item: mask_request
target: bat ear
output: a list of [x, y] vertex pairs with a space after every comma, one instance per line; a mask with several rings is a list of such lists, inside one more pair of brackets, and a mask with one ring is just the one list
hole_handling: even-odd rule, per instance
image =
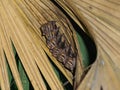
[[56, 21], [49, 21], [47, 24], [47, 25], [49, 29], [49, 30], [53, 31], [57, 28]]
[[45, 36], [48, 32], [49, 34], [49, 28], [45, 25], [47, 24], [45, 24], [40, 27], [40, 28], [42, 35], [43, 36]]

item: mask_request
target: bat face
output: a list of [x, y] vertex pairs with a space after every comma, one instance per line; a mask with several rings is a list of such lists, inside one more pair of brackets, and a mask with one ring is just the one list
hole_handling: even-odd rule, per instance
[[40, 29], [42, 33], [42, 34], [46, 39], [46, 43], [48, 48], [51, 53], [57, 60], [63, 64], [65, 68], [66, 68], [72, 72], [73, 72], [73, 71], [75, 67], [76, 62], [76, 58], [77, 54], [73, 52], [71, 48], [72, 48], [71, 45], [72, 44], [69, 44], [64, 34], [61, 34], [59, 31], [60, 28], [58, 27], [57, 26], [55, 21], [48, 21], [50, 22], [43, 24], [45, 25], [42, 25]]

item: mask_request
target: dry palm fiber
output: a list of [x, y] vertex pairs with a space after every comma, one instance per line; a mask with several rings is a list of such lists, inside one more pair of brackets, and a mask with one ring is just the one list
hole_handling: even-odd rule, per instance
[[[46, 46], [44, 37], [41, 36], [41, 33], [39, 29], [41, 25], [47, 22], [52, 20], [57, 21], [57, 25], [60, 26], [61, 31], [59, 32], [64, 33], [69, 43], [70, 42], [72, 42], [71, 45], [74, 50], [75, 46], [73, 42], [73, 34], [75, 39], [76, 37], [74, 30], [68, 20], [61, 11], [48, 0], [30, 0], [32, 1], [24, 0], [13, 0], [15, 1], [9, 0], [1, 0], [0, 3], [0, 20], [2, 21], [0, 24], [0, 32], [1, 36], [0, 40], [1, 44], [0, 48], [1, 56], [0, 66], [0, 71], [3, 75], [0, 76], [0, 84], [2, 89], [6, 89], [6, 90], [10, 89], [8, 82], [7, 74], [5, 66], [1, 66], [2, 62], [5, 65], [5, 54], [9, 65], [14, 78], [17, 86], [19, 90], [23, 90], [23, 86], [19, 74], [15, 60], [14, 54], [12, 48], [12, 44], [13, 44], [20, 58], [22, 64], [29, 79], [35, 90], [46, 90], [47, 88], [42, 77], [43, 76], [52, 90], [59, 90], [57, 89], [63, 90], [64, 88], [54, 71], [48, 58], [46, 54], [47, 53], [48, 55], [61, 71], [65, 76], [70, 83], [72, 84], [72, 80], [73, 78], [72, 74], [57, 61], [51, 54]], [[81, 59], [80, 55], [80, 51], [79, 50], [77, 61], [78, 61], [80, 73], [82, 72]], [[76, 39], [75, 43], [78, 44], [77, 40]], [[3, 69], [5, 73], [2, 73]], [[7, 82], [5, 82], [5, 79], [7, 79]], [[79, 49], [77, 44], [77, 49]]]
[[[120, 15], [119, 10], [119, 1], [107, 0], [85, 0], [73, 0], [69, 1], [67, 0], [63, 2], [57, 2], [63, 7], [68, 6], [65, 8], [70, 9], [66, 11], [69, 13], [70, 11], [74, 13], [75, 15], [70, 17], [74, 17], [74, 16], [78, 18], [78, 21], [76, 23], [81, 20], [84, 24], [87, 22], [91, 25], [90, 28], [86, 28], [89, 30], [93, 32], [95, 34], [92, 34], [96, 41], [96, 44], [98, 48], [98, 52], [96, 61], [93, 65], [91, 69], [81, 84], [79, 82], [78, 85], [78, 90], [87, 90], [91, 89], [96, 90], [102, 89], [100, 90], [112, 90], [114, 89], [119, 90], [120, 86], [119, 87], [120, 82], [120, 78], [119, 76], [120, 72], [119, 65], [120, 65], [119, 60], [120, 59], [119, 50], [120, 45], [119, 42], [119, 36], [120, 38], [119, 29], [120, 25], [118, 24], [120, 23], [119, 16]], [[86, 19], [83, 20], [81, 19], [82, 17], [81, 13], [83, 14]], [[68, 14], [71, 15], [73, 14]]]

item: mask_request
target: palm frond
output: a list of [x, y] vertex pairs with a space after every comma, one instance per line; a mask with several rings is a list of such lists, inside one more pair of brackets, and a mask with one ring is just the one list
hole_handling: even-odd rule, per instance
[[[82, 90], [95, 89], [93, 90], [102, 89], [106, 89], [113, 90], [112, 84], [116, 90], [120, 89], [119, 84], [120, 82], [118, 74], [119, 74], [119, 44], [119, 36], [120, 38], [119, 31], [119, 26], [120, 28], [119, 22], [120, 24], [119, 17], [119, 1], [115, 1], [109, 0], [110, 1], [102, 0], [99, 1], [95, 0], [75, 0], [67, 1], [69, 0], [63, 1], [59, 1], [57, 0], [58, 4], [59, 4], [62, 6], [67, 6], [66, 9], [67, 7], [66, 11], [70, 14], [69, 15], [74, 18], [78, 17], [78, 21], [76, 20], [76, 24], [79, 21], [81, 20], [81, 22], [87, 26], [87, 31], [91, 33], [88, 34], [91, 34], [95, 41], [98, 48], [97, 51], [98, 52], [96, 61], [89, 72], [86, 77], [81, 84], [79, 83], [77, 83], [79, 87], [78, 86], [78, 90]], [[73, 13], [68, 12], [70, 10]], [[75, 14], [74, 16], [72, 15], [74, 13]], [[85, 28], [84, 30], [86, 30]]]
[[[24, 90], [29, 90], [31, 86], [36, 90], [40, 89], [41, 90], [48, 90], [46, 89], [58, 90], [58, 89], [62, 90], [66, 89], [66, 85], [69, 83], [76, 90], [87, 90], [91, 89], [96, 90], [111, 90], [116, 89], [114, 90], [119, 90], [120, 76], [119, 77], [120, 71], [119, 67], [120, 63], [120, 50], [119, 52], [120, 46], [119, 40], [120, 34], [119, 35], [120, 21], [120, 15], [119, 11], [120, 5], [119, 7], [120, 2], [117, 0], [116, 1], [110, 0], [67, 0], [29, 0], [1, 0], [0, 3], [0, 63], [0, 89], [5, 90], [10, 90], [13, 85], [16, 86], [15, 89]], [[67, 69], [59, 62], [57, 60], [51, 53], [47, 45], [46, 39], [42, 35], [40, 28], [41, 26], [50, 21], [56, 21], [56, 25], [60, 28], [60, 33], [65, 35], [66, 39], [71, 46], [73, 51], [75, 51], [78, 53], [76, 62], [75, 75]], [[89, 53], [85, 53], [82, 51], [87, 51], [82, 39], [83, 37], [78, 34], [78, 32], [81, 32], [93, 41], [96, 46], [97, 52], [97, 57], [95, 62], [91, 66], [88, 67], [90, 60], [88, 57], [92, 51], [89, 51]], [[61, 79], [64, 79], [60, 76], [63, 75], [65, 79], [65, 81]], [[86, 75], [86, 67], [88, 71], [88, 68], [90, 68]], [[80, 27], [76, 31], [76, 27]], [[73, 21], [75, 25], [74, 27], [73, 23]]]
[[[36, 90], [40, 89], [41, 90], [45, 90], [47, 89], [45, 81], [46, 81], [49, 86], [52, 90], [56, 90], [58, 89], [63, 90], [64, 88], [63, 84], [59, 79], [55, 72], [53, 67], [48, 57], [49, 56], [54, 63], [67, 79], [70, 83], [71, 85], [73, 84], [72, 80], [73, 78], [72, 73], [62, 66], [52, 55], [49, 51], [49, 50], [46, 46], [46, 42], [39, 29], [43, 24], [49, 21], [57, 21], [57, 25], [60, 26], [60, 31], [62, 34], [63, 32], [66, 37], [69, 43], [71, 43], [73, 49], [74, 49], [73, 32], [73, 28], [69, 21], [66, 17], [51, 1], [45, 0], [35, 0], [31, 1], [23, 0], [13, 0], [15, 1], [9, 0], [1, 0], [0, 3], [1, 8], [0, 11], [0, 20], [4, 22], [0, 23], [1, 30], [0, 28], [1, 38], [1, 58], [0, 64], [4, 64], [3, 70], [2, 71], [2, 67], [0, 68], [1, 73], [4, 69], [5, 73], [5, 76], [3, 72], [0, 78], [1, 83], [1, 88], [6, 90], [10, 89], [11, 85], [7, 84], [9, 86], [5, 87], [5, 83], [9, 83], [7, 75], [8, 75], [6, 70], [5, 60], [5, 56], [9, 66], [18, 89], [23, 90], [23, 81], [21, 81], [21, 77], [19, 73], [21, 73], [18, 68], [14, 53], [13, 47], [14, 47], [16, 52], [17, 52], [19, 59], [34, 89]], [[80, 64], [79, 66], [79, 70], [82, 70], [82, 66]], [[79, 56], [78, 58], [79, 62], [81, 62]]]

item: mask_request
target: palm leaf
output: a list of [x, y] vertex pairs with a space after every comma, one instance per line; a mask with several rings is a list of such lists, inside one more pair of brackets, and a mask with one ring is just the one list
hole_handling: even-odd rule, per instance
[[[76, 90], [87, 90], [91, 89], [96, 90], [102, 89], [113, 90], [113, 89], [119, 90], [120, 86], [119, 85], [120, 81], [119, 72], [120, 72], [119, 67], [119, 35], [120, 37], [119, 30], [120, 25], [119, 16], [119, 1], [107, 0], [65, 0], [56, 0], [52, 1], [48, 0], [13, 0], [15, 1], [9, 0], [1, 0], [0, 3], [0, 59], [0, 89], [5, 90], [15, 89], [24, 90], [22, 89], [29, 90], [32, 86], [36, 90], [40, 89], [41, 90], [51, 89], [54, 90], [60, 89], [72, 90], [71, 86]], [[60, 27], [60, 32], [64, 34], [70, 44], [71, 43], [73, 49], [77, 48], [78, 52], [77, 59], [77, 63], [75, 72], [75, 76], [67, 69], [53, 57], [46, 45], [46, 41], [44, 37], [43, 37], [41, 33], [40, 28], [43, 24], [47, 23], [49, 21], [56, 21], [58, 26]], [[96, 53], [95, 49], [97, 49], [97, 57], [95, 62], [90, 66], [90, 70], [86, 74], [86, 67], [88, 71], [89, 60], [91, 60], [89, 56], [93, 57], [94, 52]], [[93, 42], [86, 46], [85, 40], [83, 40], [83, 36], [88, 38]], [[93, 48], [88, 50], [88, 48], [86, 47]], [[82, 32], [82, 35], [78, 32]], [[90, 44], [94, 44], [93, 47]], [[74, 85], [72, 84], [74, 80]], [[89, 52], [83, 52], [87, 51]], [[86, 41], [87, 42], [91, 41]]]
[[[9, 0], [1, 0], [0, 3], [0, 20], [4, 22], [0, 23], [1, 30], [0, 28], [1, 38], [1, 56], [0, 67], [1, 65], [0, 71], [2, 74], [0, 78], [0, 81], [1, 89], [6, 89], [6, 90], [10, 89], [12, 85], [16, 86], [18, 87], [13, 89], [20, 89], [18, 90], [29, 89], [30, 82], [35, 90], [41, 89], [39, 90], [46, 90], [49, 86], [52, 90], [56, 90], [58, 89], [63, 90], [64, 88], [64, 83], [60, 81], [59, 74], [57, 77], [57, 73], [51, 63], [48, 57], [49, 56], [52, 61], [62, 73], [72, 86], [73, 82], [72, 81], [73, 78], [72, 73], [62, 66], [51, 54], [46, 46], [46, 43], [44, 38], [43, 38], [39, 29], [41, 25], [49, 21], [57, 21], [57, 25], [60, 26], [61, 32], [64, 33], [69, 43], [74, 42], [73, 40], [73, 36], [77, 38], [75, 31], [71, 24], [64, 14], [50, 1], [46, 0], [42, 1], [36, 0], [31, 1], [23, 0], [13, 0], [15, 1]], [[77, 60], [80, 64], [81, 63], [80, 52]], [[82, 73], [82, 67], [83, 66], [79, 65], [79, 69]], [[75, 46], [74, 43], [71, 43], [73, 50]], [[12, 81], [12, 77], [16, 81], [14, 82]], [[11, 86], [7, 83], [11, 82]], [[7, 72], [7, 66], [9, 67], [8, 69], [8, 73]], [[11, 78], [8, 79], [7, 75]], [[77, 48], [79, 49], [79, 47], [77, 44]], [[75, 42], [78, 43], [77, 39]], [[6, 55], [6, 60], [5, 58]], [[5, 73], [2, 72], [4, 71]]]
[[[69, 14], [71, 17], [78, 18], [78, 21], [76, 20], [76, 24], [79, 21], [81, 20], [81, 21], [84, 25], [85, 23], [86, 29], [84, 29], [85, 32], [90, 32], [89, 35], [90, 33], [95, 40], [98, 48], [97, 51], [98, 52], [96, 61], [93, 65], [91, 69], [81, 84], [77, 82], [78, 90], [87, 90], [91, 89], [96, 90], [100, 89], [102, 90], [104, 89], [109, 90], [107, 89], [112, 90], [114, 89], [119, 90], [120, 87], [119, 86], [120, 81], [119, 76], [119, 37], [119, 22], [120, 24], [119, 17], [119, 1], [115, 1], [109, 0], [111, 1], [101, 0], [100, 1], [94, 0], [80, 0], [82, 1], [75, 0], [71, 0], [71, 2], [67, 0], [63, 2], [59, 1], [57, 1], [62, 7], [67, 8], [66, 10]], [[70, 12], [74, 13], [75, 15], [73, 16]], [[67, 10], [68, 9], [70, 10]], [[87, 31], [86, 30], [87, 28]]]

